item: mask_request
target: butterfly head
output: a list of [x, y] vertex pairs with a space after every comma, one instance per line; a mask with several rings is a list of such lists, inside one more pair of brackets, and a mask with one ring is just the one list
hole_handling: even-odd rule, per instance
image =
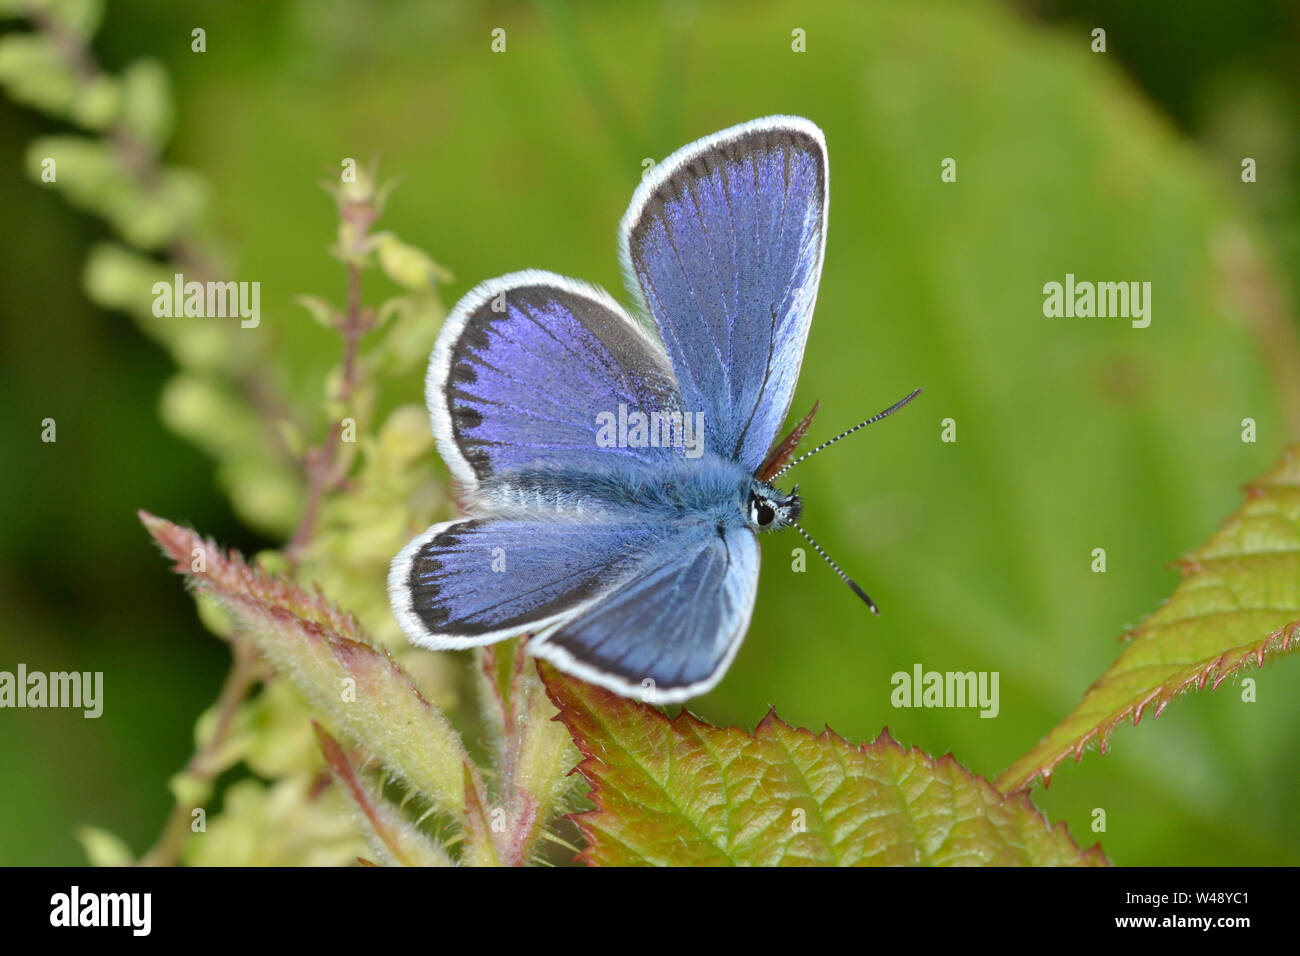
[[798, 494], [798, 485], [794, 487], [790, 494], [784, 494], [774, 487], [756, 480], [748, 491], [747, 516], [750, 526], [756, 530], [777, 530], [791, 525], [798, 520], [802, 510], [802, 502]]

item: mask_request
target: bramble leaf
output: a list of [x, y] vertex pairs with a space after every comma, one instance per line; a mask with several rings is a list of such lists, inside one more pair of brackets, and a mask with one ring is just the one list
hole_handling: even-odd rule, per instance
[[190, 531], [141, 511], [140, 519], [189, 583], [217, 599], [236, 620], [240, 633], [253, 643], [279, 672], [292, 679], [314, 707], [335, 726], [360, 743], [385, 766], [431, 800], [437, 809], [459, 813], [465, 808], [465, 774], [474, 775], [458, 735], [445, 718], [422, 697], [412, 681], [384, 649], [377, 647], [354, 618], [338, 610], [318, 593], [312, 595], [287, 578], [270, 575]]
[[584, 757], [578, 768], [590, 784], [595, 809], [573, 817], [589, 844], [579, 858], [592, 865], [1106, 865], [1099, 846], [1082, 852], [1062, 824], [1051, 827], [1024, 794], [1002, 797], [987, 781], [964, 770], [950, 755], [936, 760], [915, 749], [904, 749], [883, 730], [875, 742], [855, 747], [828, 729], [820, 735], [789, 727], [770, 712], [753, 733], [707, 725], [685, 711], [671, 720], [658, 710], [564, 676], [543, 664], [545, 686]]
[[1265, 660], [1295, 649], [1300, 621], [1300, 446], [1291, 447], [1276, 468], [1247, 486], [1245, 504], [1200, 548], [1178, 562], [1185, 577], [1168, 602], [1123, 637], [1130, 642], [1109, 670], [1086, 692], [1079, 706], [1040, 742], [1003, 773], [996, 783], [1004, 793], [1029, 787], [1039, 775], [1048, 783], [1054, 767], [1070, 753], [1079, 760], [1086, 746], [1096, 739], [1104, 754], [1111, 731], [1129, 715], [1135, 725], [1148, 710], [1157, 718], [1177, 695], [1191, 689], [1215, 688], [1251, 663], [1262, 666]]

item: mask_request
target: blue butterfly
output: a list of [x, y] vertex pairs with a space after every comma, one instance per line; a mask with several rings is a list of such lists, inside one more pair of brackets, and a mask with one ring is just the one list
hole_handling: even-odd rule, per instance
[[[776, 115], [721, 131], [678, 150], [643, 179], [620, 226], [620, 252], [626, 280], [647, 323], [637, 322], [601, 288], [533, 269], [487, 281], [468, 293], [449, 314], [431, 357], [425, 390], [436, 441], [467, 506], [467, 517], [435, 525], [409, 543], [392, 564], [388, 585], [395, 616], [414, 643], [433, 649], [464, 649], [528, 633], [528, 651], [572, 675], [624, 695], [665, 703], [684, 700], [715, 687], [736, 655], [754, 608], [759, 566], [758, 531], [795, 526], [871, 608], [876, 607], [798, 525], [801, 499], [770, 484], [785, 470], [817, 407], [782, 441], [775, 441], [791, 405], [818, 289], [827, 233], [828, 162], [823, 132], [807, 119]], [[919, 391], [845, 435], [906, 405]]]

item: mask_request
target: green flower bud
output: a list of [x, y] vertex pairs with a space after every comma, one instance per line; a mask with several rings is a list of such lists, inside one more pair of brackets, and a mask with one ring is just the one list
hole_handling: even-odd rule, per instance
[[81, 845], [91, 866], [102, 867], [132, 865], [135, 861], [132, 851], [126, 842], [111, 832], [97, 827], [83, 825], [78, 827], [75, 834], [78, 841]]
[[134, 62], [122, 75], [122, 124], [147, 144], [155, 148], [163, 144], [170, 133], [173, 121], [173, 108], [166, 69], [158, 61], [147, 59]]
[[423, 251], [398, 239], [394, 234], [387, 233], [377, 237], [377, 250], [380, 267], [388, 277], [398, 284], [410, 290], [428, 289], [437, 281], [447, 281], [451, 276], [445, 269], [437, 264]]
[[11, 33], [0, 38], [0, 82], [14, 101], [57, 115], [68, 115], [72, 108], [80, 82], [73, 68], [64, 62], [50, 39], [44, 35], [32, 33]]
[[74, 120], [82, 126], [95, 130], [105, 129], [117, 119], [121, 106], [121, 91], [117, 82], [108, 76], [99, 76], [82, 86], [78, 91], [71, 106], [71, 113]]

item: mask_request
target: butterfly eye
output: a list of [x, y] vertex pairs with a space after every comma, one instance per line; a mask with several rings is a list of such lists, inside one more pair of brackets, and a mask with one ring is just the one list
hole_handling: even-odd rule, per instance
[[771, 524], [775, 517], [775, 512], [773, 508], [765, 503], [759, 503], [755, 513], [756, 520], [759, 525], [765, 527]]

